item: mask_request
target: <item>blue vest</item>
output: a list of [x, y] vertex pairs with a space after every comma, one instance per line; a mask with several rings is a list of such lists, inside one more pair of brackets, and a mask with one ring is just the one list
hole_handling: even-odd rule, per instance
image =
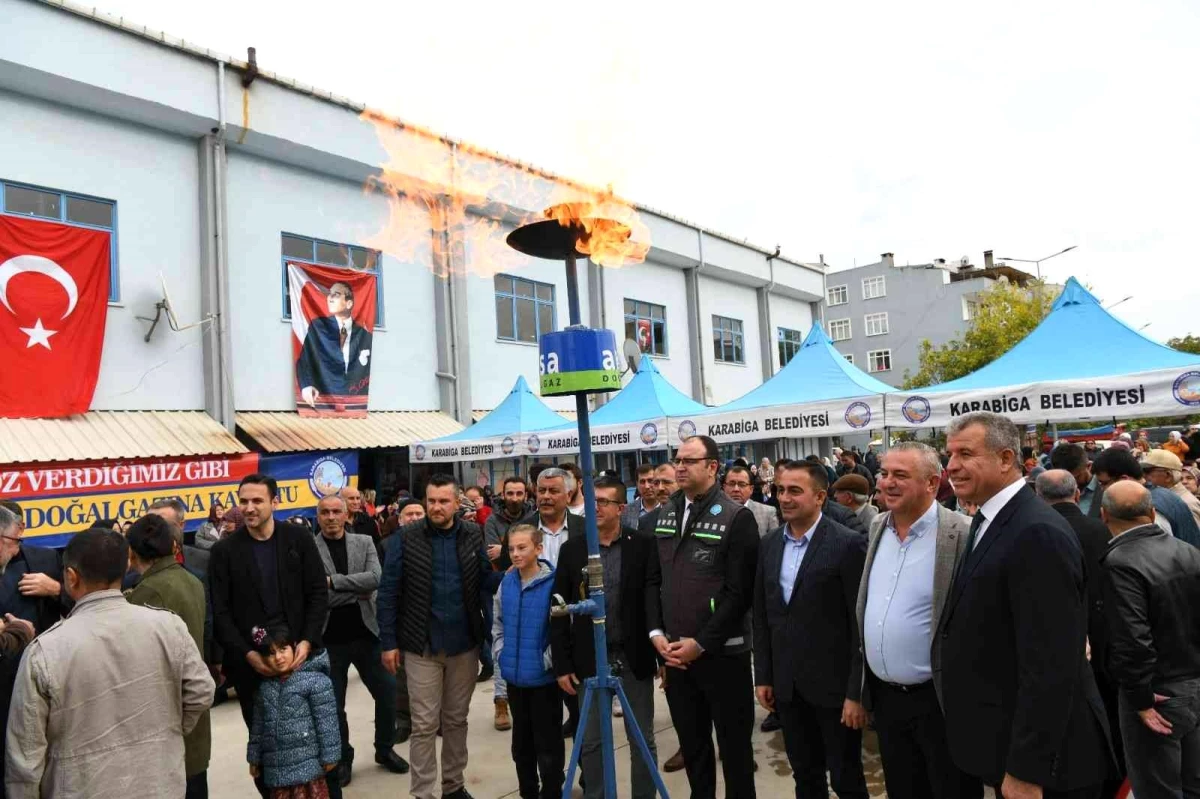
[[519, 571], [513, 570], [504, 576], [501, 586], [501, 610], [504, 629], [504, 642], [499, 657], [501, 675], [507, 683], [520, 687], [537, 687], [555, 683], [555, 675], [544, 659], [544, 653], [549, 645], [549, 612], [554, 581], [552, 572], [538, 576], [522, 590]]

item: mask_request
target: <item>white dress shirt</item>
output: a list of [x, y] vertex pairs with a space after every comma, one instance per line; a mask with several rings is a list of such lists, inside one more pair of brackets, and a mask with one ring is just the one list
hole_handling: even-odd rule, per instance
[[984, 535], [989, 528], [991, 523], [1002, 509], [1008, 504], [1025, 485], [1025, 479], [1019, 476], [1016, 480], [998, 492], [980, 507], [979, 511], [985, 517], [975, 535], [974, 547], [978, 546]]
[[567, 540], [569, 529], [567, 514], [564, 515], [561, 527], [556, 531], [552, 530], [539, 518], [538, 528], [543, 532], [543, 553], [542, 558], [550, 562], [553, 567], [557, 568], [559, 553], [563, 544]]
[[345, 336], [345, 340], [341, 347], [342, 357], [343, 355], [344, 368], [348, 370], [348, 366], [350, 361], [350, 340], [352, 329], [352, 320], [344, 320], [339, 318], [338, 323], [340, 332], [344, 332]]

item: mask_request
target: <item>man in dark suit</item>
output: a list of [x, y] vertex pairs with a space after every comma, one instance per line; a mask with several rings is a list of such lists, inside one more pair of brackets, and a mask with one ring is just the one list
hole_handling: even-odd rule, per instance
[[15, 501], [0, 501], [0, 507], [10, 512], [14, 518], [0, 537], [0, 566], [4, 567], [0, 579], [0, 618], [9, 613], [33, 624], [39, 635], [70, 612], [74, 604], [65, 590], [59, 553], [53, 549], [28, 545], [22, 540], [25, 528], [23, 511]]
[[[1084, 515], [1078, 504], [1081, 490], [1078, 482], [1079, 476], [1068, 470], [1053, 469], [1038, 475], [1035, 484], [1037, 494], [1065, 519], [1075, 533], [1084, 555], [1087, 605], [1087, 629], [1091, 669], [1106, 710], [1113, 745], [1120, 773], [1124, 772], [1123, 746], [1119, 730], [1117, 687], [1108, 676], [1105, 668], [1108, 650], [1108, 634], [1103, 601], [1103, 568], [1101, 563], [1112, 537], [1108, 528], [1101, 520]], [[1120, 778], [1114, 777], [1104, 795], [1111, 796], [1119, 786]]]
[[302, 400], [312, 407], [316, 407], [320, 395], [332, 397], [367, 396], [369, 386], [372, 333], [354, 323], [352, 316], [354, 301], [353, 291], [347, 283], [337, 282], [331, 285], [327, 298], [329, 316], [314, 318], [310, 323], [296, 367], [296, 376]]
[[919, 442], [901, 442], [883, 455], [877, 485], [887, 509], [872, 522], [857, 606], [857, 618], [864, 659], [863, 705], [873, 714], [889, 799], [979, 799], [984, 793], [979, 779], [963, 774], [951, 759], [940, 701], [941, 686], [937, 669], [941, 659], [941, 639], [933, 634], [944, 609], [958, 559], [964, 550], [970, 520], [936, 502], [942, 469], [936, 450]]
[[860, 703], [862, 666], [855, 610], [867, 539], [826, 517], [821, 511], [827, 497], [827, 476], [822, 466], [803, 460], [776, 466], [775, 485], [784, 525], [763, 540], [754, 587], [754, 659], [756, 694], [762, 707], [778, 713], [799, 799], [822, 799], [828, 795], [825, 771], [830, 771], [833, 791], [842, 799], [868, 797], [861, 760], [861, 733], [867, 714]]
[[[654, 539], [620, 524], [626, 496], [625, 484], [613, 478], [599, 478], [596, 483], [596, 515], [605, 586], [608, 657], [614, 673], [621, 677], [633, 716], [654, 757], [657, 753], [654, 737], [654, 678], [658, 665], [649, 636], [648, 618], [658, 618], [662, 610], [657, 605], [661, 571]], [[552, 620], [551, 639], [555, 673], [563, 690], [574, 696], [583, 680], [596, 674], [592, 619], [586, 615]], [[585, 569], [588, 561], [587, 538], [576, 537], [563, 544], [556, 570], [554, 592], [570, 603], [588, 597]], [[586, 785], [585, 799], [602, 798], [604, 789], [601, 758], [599, 714], [609, 710], [598, 703], [592, 707], [580, 757]], [[654, 799], [655, 788], [650, 771], [636, 746], [628, 747], [631, 764], [631, 789], [628, 794], [635, 799]], [[632, 742], [629, 716], [625, 717], [627, 735]]]
[[1025, 485], [1019, 460], [1022, 436], [1007, 417], [980, 411], [956, 419], [948, 428], [949, 474], [959, 499], [979, 505], [937, 633], [942, 637], [942, 693], [950, 752], [957, 766], [997, 789], [1006, 798], [1051, 796], [1096, 797], [1114, 769], [1105, 710], [1084, 654], [1087, 622], [1084, 557], [1077, 539], [1064, 518], [1042, 502]]
[[[257, 473], [243, 478], [237, 492], [245, 525], [213, 545], [209, 567], [209, 579], [214, 615], [214, 635], [224, 652], [223, 665], [228, 681], [235, 687], [247, 729], [251, 727], [255, 699], [261, 679], [276, 676], [275, 668], [252, 645], [252, 631], [256, 626], [267, 630], [284, 625], [296, 643], [294, 668], [298, 668], [321, 644], [321, 633], [326, 620], [328, 597], [326, 574], [312, 534], [295, 525], [274, 521], [273, 513], [279, 502], [278, 486], [273, 477]], [[258, 777], [259, 792], [266, 791]]]

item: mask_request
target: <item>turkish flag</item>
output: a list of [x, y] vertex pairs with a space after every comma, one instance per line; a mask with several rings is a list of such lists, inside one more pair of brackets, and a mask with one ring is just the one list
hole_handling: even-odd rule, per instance
[[0, 417], [57, 417], [86, 412], [90, 407], [99, 372], [109, 295], [111, 247], [110, 233], [40, 220], [0, 215], [0, 361], [4, 362], [7, 379], [0, 381]]

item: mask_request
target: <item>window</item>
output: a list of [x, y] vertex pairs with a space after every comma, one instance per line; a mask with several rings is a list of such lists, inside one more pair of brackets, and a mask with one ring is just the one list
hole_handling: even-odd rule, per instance
[[862, 281], [862, 295], [864, 300], [885, 297], [886, 295], [886, 289], [885, 276], [878, 276], [876, 277], [864, 278]]
[[624, 303], [625, 334], [627, 339], [632, 339], [638, 342], [644, 353], [665, 357], [668, 353], [665, 322], [665, 307], [626, 298]]
[[779, 363], [781, 368], [787, 365], [790, 361], [799, 351], [803, 341], [803, 337], [800, 331], [796, 330], [787, 329], [780, 327], [778, 331]]
[[829, 306], [845, 305], [848, 301], [848, 285], [840, 285], [828, 287], [827, 292], [827, 300]]
[[854, 364], [854, 358], [853, 354], [844, 354], [844, 358], [851, 364]]
[[380, 266], [381, 260], [379, 251], [349, 245], [341, 244], [284, 233], [282, 237], [281, 255], [283, 287], [283, 319], [291, 319], [290, 294], [287, 271], [287, 262], [294, 261], [340, 267], [372, 273], [376, 276], [376, 316], [375, 325], [377, 329], [384, 327], [383, 275]]
[[852, 335], [851, 323], [851, 319], [840, 319], [838, 320], [830, 320], [828, 324], [829, 328], [829, 336], [834, 341], [841, 341], [850, 339]]
[[497, 337], [502, 340], [529, 343], [537, 343], [541, 335], [555, 330], [555, 289], [553, 285], [505, 275], [497, 275], [494, 279], [497, 329]]
[[888, 323], [888, 314], [885, 312], [882, 313], [868, 314], [864, 316], [865, 329], [867, 336], [875, 336], [887, 334], [889, 332]]
[[889, 371], [891, 368], [891, 353], [890, 349], [885, 349], [881, 350], [868, 351], [868, 371], [873, 373], [876, 372]]
[[21, 185], [0, 181], [0, 213], [46, 219], [73, 226], [103, 230], [110, 233], [110, 281], [109, 302], [118, 302], [120, 298], [117, 259], [116, 203], [112, 201], [75, 195], [52, 190]]
[[743, 337], [743, 326], [740, 320], [713, 315], [713, 325], [714, 357], [717, 362], [744, 364]]
[[978, 304], [977, 300], [963, 297], [963, 320], [968, 321], [972, 320], [977, 316], [978, 310]]

